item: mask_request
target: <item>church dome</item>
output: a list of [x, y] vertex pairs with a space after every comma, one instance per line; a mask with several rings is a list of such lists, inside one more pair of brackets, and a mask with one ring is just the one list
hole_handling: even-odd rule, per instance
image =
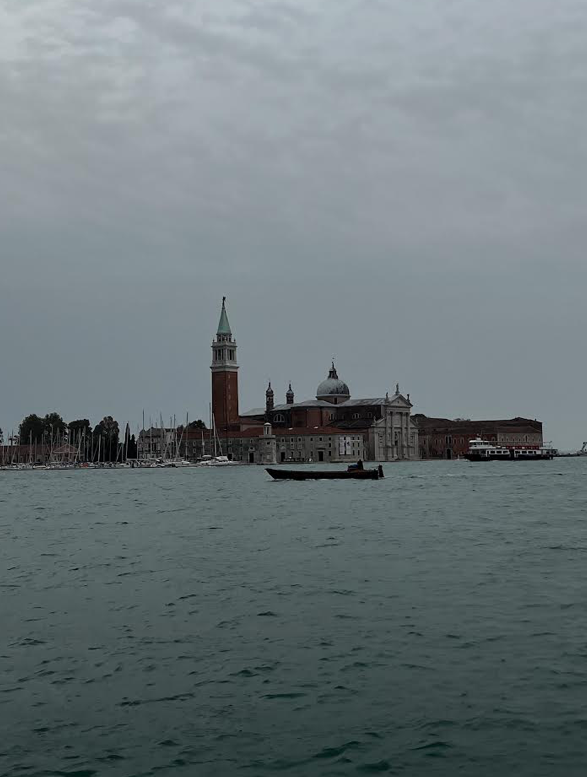
[[339, 379], [337, 372], [333, 363], [329, 373], [328, 378], [320, 383], [317, 389], [317, 399], [321, 400], [332, 401], [336, 399], [340, 399], [344, 401], [350, 398], [350, 391], [346, 383]]

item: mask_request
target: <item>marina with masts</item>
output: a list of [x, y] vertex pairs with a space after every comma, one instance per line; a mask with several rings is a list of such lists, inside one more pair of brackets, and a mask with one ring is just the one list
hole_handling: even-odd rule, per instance
[[208, 428], [200, 421], [190, 425], [188, 413], [184, 425], [177, 425], [175, 417], [170, 418], [169, 426], [164, 426], [162, 413], [158, 422], [145, 429], [143, 412], [143, 429], [137, 431], [137, 436], [131, 436], [127, 424], [123, 442], [118, 440], [118, 435], [107, 435], [87, 429], [61, 428], [43, 435], [41, 439], [33, 439], [33, 431], [29, 433], [28, 444], [22, 444], [17, 436], [12, 434], [8, 445], [0, 447], [0, 470], [67, 470], [78, 469], [165, 468], [203, 466], [226, 466], [238, 464], [226, 457], [214, 420], [214, 416], [210, 407], [211, 424]]

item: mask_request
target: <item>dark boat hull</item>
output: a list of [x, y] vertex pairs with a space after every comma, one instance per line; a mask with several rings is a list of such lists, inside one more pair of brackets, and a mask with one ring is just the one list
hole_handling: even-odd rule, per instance
[[296, 470], [266, 468], [272, 478], [279, 480], [308, 480], [331, 479], [373, 480], [378, 480], [380, 476], [378, 470], [362, 470], [342, 471], [338, 470], [328, 471]]

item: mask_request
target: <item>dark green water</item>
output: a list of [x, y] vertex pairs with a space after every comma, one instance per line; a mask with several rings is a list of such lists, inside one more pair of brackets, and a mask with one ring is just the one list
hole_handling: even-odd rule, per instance
[[0, 570], [0, 775], [260, 775], [357, 775], [369, 773], [538, 777], [585, 775], [587, 769], [587, 514], [585, 507], [587, 459], [476, 465], [458, 462], [387, 465], [385, 482], [273, 483], [260, 468], [0, 474], [1, 565]]

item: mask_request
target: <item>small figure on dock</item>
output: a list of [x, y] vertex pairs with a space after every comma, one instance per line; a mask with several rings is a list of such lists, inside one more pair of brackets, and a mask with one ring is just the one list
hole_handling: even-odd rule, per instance
[[352, 464], [348, 466], [348, 471], [355, 471], [357, 470], [362, 471], [364, 468], [363, 463], [361, 459], [359, 459], [356, 464]]

